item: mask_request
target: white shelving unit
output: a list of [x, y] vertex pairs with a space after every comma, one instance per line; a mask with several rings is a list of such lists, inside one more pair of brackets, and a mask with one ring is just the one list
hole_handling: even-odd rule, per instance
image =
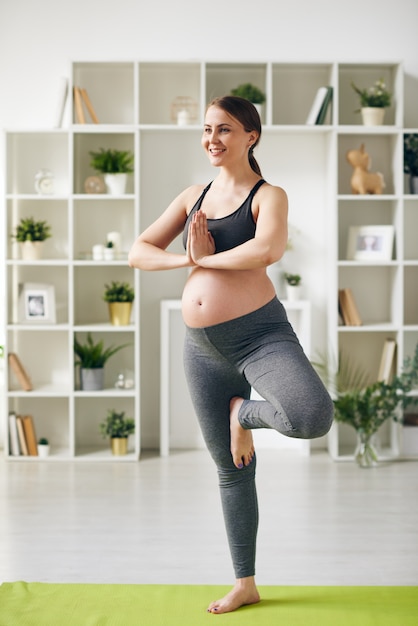
[[[210, 181], [214, 175], [199, 144], [206, 102], [244, 82], [254, 82], [266, 92], [267, 100], [262, 115], [264, 126], [258, 156], [268, 181], [291, 189], [293, 205], [308, 206], [311, 215], [326, 216], [328, 263], [327, 277], [315, 263], [315, 249], [309, 248], [310, 259], [303, 276], [310, 284], [324, 281], [330, 302], [319, 315], [328, 314], [329, 344], [336, 354], [340, 346], [358, 352], [371, 370], [376, 368], [385, 336], [394, 336], [398, 344], [398, 368], [404, 356], [412, 352], [418, 337], [418, 254], [415, 235], [418, 224], [418, 199], [406, 193], [407, 186], [402, 173], [402, 133], [417, 131], [418, 119], [403, 121], [403, 75], [400, 63], [344, 64], [337, 63], [223, 62], [73, 62], [70, 69], [69, 94], [75, 85], [86, 89], [100, 122], [79, 124], [73, 110], [69, 129], [11, 129], [6, 132], [5, 260], [3, 271], [7, 295], [6, 352], [17, 352], [32, 379], [34, 390], [24, 393], [10, 374], [6, 379], [5, 416], [10, 410], [33, 415], [38, 436], [47, 436], [51, 442], [50, 459], [115, 460], [97, 428], [109, 408], [120, 409], [135, 417], [136, 431], [126, 460], [138, 460], [142, 447], [153, 447], [159, 439], [160, 385], [160, 300], [180, 298], [187, 271], [139, 273], [127, 267], [126, 256], [111, 262], [95, 262], [88, 256], [94, 243], [103, 243], [107, 232], [118, 231], [122, 237], [122, 249], [127, 252], [138, 232], [152, 222], [181, 190], [192, 183]], [[136, 166], [125, 196], [93, 195], [84, 193], [84, 180], [92, 174], [89, 152], [103, 147], [133, 150]], [[130, 347], [117, 353], [106, 365], [106, 390], [94, 393], [80, 392], [74, 368], [73, 335], [84, 336], [89, 332], [109, 345], [129, 342]], [[394, 224], [396, 232], [395, 256], [386, 264], [360, 264], [346, 261], [343, 254], [347, 227], [352, 224]], [[396, 96], [382, 128], [363, 128], [354, 113], [357, 103], [349, 81], [366, 86], [382, 76]], [[387, 183], [384, 196], [353, 197], [348, 187], [350, 173], [344, 151], [364, 141], [376, 168], [382, 169]], [[29, 282], [54, 285], [56, 304], [56, 324], [21, 324], [17, 315], [17, 284]], [[9, 236], [21, 217], [32, 216], [49, 221], [54, 236], [46, 242], [43, 261], [23, 262]], [[103, 296], [104, 284], [117, 278], [134, 284], [136, 294], [132, 326], [120, 328], [109, 325]], [[359, 329], [338, 327], [336, 292], [343, 282], [352, 285], [365, 324]], [[306, 118], [319, 86], [332, 85], [334, 101], [324, 126], [306, 126]], [[54, 173], [54, 194], [39, 196], [34, 189], [34, 176], [41, 167]], [[188, 126], [178, 126], [173, 110], [177, 97], [190, 97], [193, 111]], [[135, 379], [135, 389], [120, 392], [113, 385], [120, 371], [129, 371]], [[364, 293], [361, 286], [365, 278], [375, 289]], [[6, 440], [6, 458], [22, 460], [29, 457], [12, 457]], [[172, 249], [181, 250], [180, 240], [175, 242]]]

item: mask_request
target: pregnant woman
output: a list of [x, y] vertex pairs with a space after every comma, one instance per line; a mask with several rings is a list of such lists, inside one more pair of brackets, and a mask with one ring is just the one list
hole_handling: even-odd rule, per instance
[[[290, 437], [315, 438], [327, 433], [332, 423], [333, 405], [331, 398], [304, 353], [266, 272], [267, 267], [281, 258], [286, 248], [288, 203], [285, 191], [264, 181], [253, 151], [261, 138], [261, 122], [255, 107], [246, 100], [231, 95], [213, 100], [207, 108], [201, 142], [209, 161], [219, 172], [209, 185], [193, 185], [178, 195], [160, 217], [137, 238], [129, 254], [130, 267], [151, 271], [186, 267], [191, 269], [182, 297], [182, 313], [186, 328], [184, 367], [193, 403], [207, 447], [217, 467], [224, 518], [236, 580], [232, 589], [224, 598], [211, 602], [207, 611], [217, 614], [233, 611], [244, 605], [258, 603], [260, 598], [255, 581], [255, 562], [258, 510], [255, 480], [256, 458], [251, 429], [270, 428]], [[183, 232], [184, 254], [167, 252], [168, 245]], [[251, 387], [257, 391], [263, 400], [250, 400]]]

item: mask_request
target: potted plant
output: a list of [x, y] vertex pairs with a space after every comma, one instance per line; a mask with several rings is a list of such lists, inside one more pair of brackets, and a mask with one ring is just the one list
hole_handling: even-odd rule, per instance
[[113, 281], [109, 284], [106, 284], [103, 298], [108, 304], [111, 324], [119, 326], [124, 325], [128, 325], [130, 321], [133, 299], [134, 301], [134, 290], [127, 282]]
[[48, 439], [43, 437], [38, 440], [37, 446], [38, 454], [39, 457], [43, 458], [48, 457], [50, 448]]
[[16, 241], [20, 243], [22, 258], [25, 260], [35, 260], [40, 258], [42, 249], [43, 243], [47, 238], [51, 237], [51, 226], [44, 220], [36, 220], [32, 217], [27, 218], [22, 218], [16, 228], [13, 236]]
[[244, 83], [235, 88], [231, 90], [231, 94], [248, 100], [256, 107], [260, 116], [262, 111], [262, 106], [266, 99], [264, 92], [259, 88], [251, 83]]
[[285, 273], [286, 288], [287, 294], [287, 299], [290, 301], [294, 301], [299, 299], [300, 293], [301, 280], [302, 280], [300, 275], [296, 274]]
[[125, 417], [125, 412], [118, 412], [113, 409], [108, 411], [107, 417], [105, 419], [99, 426], [102, 436], [110, 438], [112, 454], [117, 455], [124, 455], [127, 451], [127, 446], [128, 436], [135, 432], [135, 424], [134, 419]]
[[418, 194], [418, 134], [404, 134], [404, 172], [409, 174], [410, 192], [412, 194]]
[[104, 247], [104, 260], [109, 261], [114, 260], [115, 256], [114, 245], [112, 241], [108, 241]]
[[413, 357], [405, 359], [401, 374], [393, 377], [390, 382], [383, 381], [369, 382], [366, 374], [358, 367], [341, 354], [339, 368], [333, 382], [330, 378], [329, 368], [324, 360], [314, 364], [320, 376], [323, 377], [334, 398], [334, 419], [338, 422], [347, 424], [355, 429], [358, 441], [354, 456], [356, 461], [360, 467], [372, 467], [377, 464], [378, 458], [373, 439], [381, 425], [387, 420], [402, 421], [403, 409], [418, 403], [418, 396], [409, 394], [418, 384], [418, 342]]
[[357, 87], [352, 81], [351, 86], [358, 95], [360, 100], [360, 109], [364, 125], [369, 126], [379, 125], [383, 124], [385, 109], [391, 105], [392, 94], [388, 91], [383, 79], [379, 79], [370, 87], [366, 89]]
[[126, 150], [108, 149], [99, 148], [99, 151], [89, 151], [91, 158], [90, 165], [96, 171], [104, 174], [104, 179], [108, 193], [112, 195], [120, 195], [125, 193], [127, 181], [127, 175], [133, 172], [134, 157], [131, 151]]
[[80, 367], [80, 388], [83, 390], [94, 391], [104, 389], [104, 366], [108, 359], [117, 352], [129, 344], [125, 344], [120, 346], [111, 346], [105, 349], [103, 339], [95, 343], [92, 338], [91, 333], [88, 333], [86, 341], [84, 344], [78, 341], [76, 335], [74, 338], [74, 351], [78, 360], [76, 360], [75, 365]]

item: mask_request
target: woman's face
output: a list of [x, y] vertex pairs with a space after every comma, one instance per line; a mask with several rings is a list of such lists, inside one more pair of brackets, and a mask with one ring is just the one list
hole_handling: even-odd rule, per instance
[[248, 163], [248, 151], [251, 145], [254, 144], [257, 138], [257, 132], [253, 131], [247, 132], [238, 120], [222, 109], [216, 106], [210, 106], [207, 111], [201, 143], [212, 165], [217, 167], [232, 164], [244, 158]]

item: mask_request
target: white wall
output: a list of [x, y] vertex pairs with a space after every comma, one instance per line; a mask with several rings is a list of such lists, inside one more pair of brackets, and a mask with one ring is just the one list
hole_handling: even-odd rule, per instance
[[[308, 61], [403, 61], [408, 85], [418, 83], [418, 57], [416, 43], [416, 26], [418, 22], [418, 4], [416, 0], [399, 0], [387, 7], [379, 0], [354, 0], [344, 3], [334, 0], [295, 0], [291, 3], [274, 3], [269, 0], [250, 1], [246, 0], [213, 0], [205, 4], [190, 0], [154, 0], [146, 3], [142, 0], [76, 0], [66, 3], [55, 0], [1, 0], [0, 8], [0, 128], [43, 128], [52, 126], [55, 112], [56, 95], [60, 76], [69, 74], [70, 60], [189, 60]], [[3, 142], [2, 136], [0, 148], [0, 190], [2, 198]], [[3, 236], [4, 207], [0, 204], [0, 223]], [[3, 312], [0, 307], [0, 345], [2, 341]], [[0, 240], [0, 258], [3, 258], [3, 240]]]

